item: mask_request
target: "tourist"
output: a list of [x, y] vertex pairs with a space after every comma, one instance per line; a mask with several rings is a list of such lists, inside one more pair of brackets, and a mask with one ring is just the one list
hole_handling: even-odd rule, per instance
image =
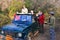
[[28, 14], [28, 10], [25, 6], [25, 4], [22, 9], [22, 14]]
[[39, 11], [38, 13], [38, 17], [39, 29], [39, 33], [44, 33], [44, 19], [45, 17], [43, 12]]

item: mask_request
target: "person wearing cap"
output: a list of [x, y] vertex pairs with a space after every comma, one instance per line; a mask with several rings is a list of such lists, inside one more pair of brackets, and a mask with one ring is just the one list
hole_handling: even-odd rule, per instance
[[49, 23], [49, 30], [50, 36], [50, 40], [55, 40], [55, 21], [54, 12], [50, 12]]
[[55, 28], [55, 21], [54, 12], [50, 12], [49, 21], [49, 26]]

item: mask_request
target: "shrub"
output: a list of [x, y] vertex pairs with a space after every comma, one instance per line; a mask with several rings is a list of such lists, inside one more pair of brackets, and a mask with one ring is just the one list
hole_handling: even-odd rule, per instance
[[15, 17], [13, 16], [15, 12], [16, 13], [18, 10], [20, 12], [22, 7], [24, 3], [20, 2], [22, 1], [13, 0], [11, 4], [8, 8], [9, 13], [9, 17], [12, 19]]
[[2, 14], [0, 14], [0, 27], [2, 27], [2, 26], [7, 24], [11, 22], [10, 18]]

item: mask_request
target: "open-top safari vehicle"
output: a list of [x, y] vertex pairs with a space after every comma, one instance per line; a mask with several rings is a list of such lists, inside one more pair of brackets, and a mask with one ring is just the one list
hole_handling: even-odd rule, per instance
[[33, 20], [33, 18], [32, 14], [16, 14], [16, 15], [12, 21], [12, 23], [10, 24], [4, 25], [1, 29], [1, 34], [7, 36], [5, 35], [10, 35], [15, 38], [18, 38], [24, 40], [29, 40], [30, 36], [29, 38], [29, 35], [32, 31], [33, 30], [35, 29], [33, 28], [37, 26], [35, 22], [31, 21]]

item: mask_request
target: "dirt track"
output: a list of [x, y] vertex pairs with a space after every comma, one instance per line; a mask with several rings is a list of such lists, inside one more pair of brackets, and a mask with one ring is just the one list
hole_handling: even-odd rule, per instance
[[[48, 31], [49, 27], [48, 25], [45, 25], [45, 32], [42, 36], [42, 34], [39, 34], [35, 37], [31, 39], [33, 40], [50, 40], [49, 37], [49, 29]], [[60, 21], [58, 20], [56, 20], [56, 30], [55, 28], [56, 38], [54, 39], [59, 40], [60, 40], [60, 26], [59, 28], [60, 24]]]

